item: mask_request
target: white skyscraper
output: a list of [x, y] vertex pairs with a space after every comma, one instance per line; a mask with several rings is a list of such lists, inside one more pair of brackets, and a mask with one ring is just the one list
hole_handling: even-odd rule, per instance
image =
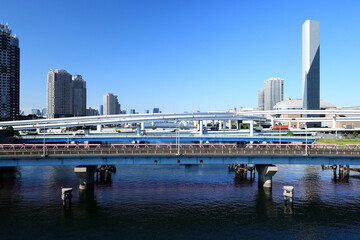
[[117, 96], [111, 93], [107, 93], [107, 94], [103, 96], [103, 114], [106, 115], [120, 114], [120, 104], [119, 104]]
[[309, 110], [315, 109], [315, 110], [320, 108], [320, 24], [318, 21], [306, 20], [302, 27], [302, 33], [303, 69], [303, 108]]
[[283, 100], [283, 91], [284, 79], [278, 78], [271, 78], [264, 81], [264, 110], [272, 110], [276, 103], [277, 103]]

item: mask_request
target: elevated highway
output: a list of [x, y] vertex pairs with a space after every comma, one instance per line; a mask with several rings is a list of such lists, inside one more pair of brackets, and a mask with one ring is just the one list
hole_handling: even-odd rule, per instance
[[179, 142], [183, 143], [200, 142], [204, 143], [209, 142], [255, 142], [290, 143], [294, 142], [303, 143], [311, 143], [315, 141], [315, 137], [286, 136], [278, 136], [260, 135], [250, 136], [247, 134], [202, 134], [204, 135], [188, 133], [190, 134], [179, 134], [171, 133], [159, 135], [144, 135], [115, 133], [116, 134], [93, 134], [76, 136], [74, 135], [47, 135], [45, 139], [43, 135], [33, 135], [23, 136], [19, 139], [19, 143], [69, 143], [74, 142], [78, 143], [91, 142], [89, 143], [98, 142], [155, 142], [174, 143]]

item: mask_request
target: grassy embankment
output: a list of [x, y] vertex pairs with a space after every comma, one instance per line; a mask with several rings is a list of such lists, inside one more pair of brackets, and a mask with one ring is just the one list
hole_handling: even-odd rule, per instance
[[360, 138], [344, 139], [335, 138], [333, 139], [317, 139], [315, 143], [316, 144], [335, 144], [339, 145], [354, 144], [360, 144]]

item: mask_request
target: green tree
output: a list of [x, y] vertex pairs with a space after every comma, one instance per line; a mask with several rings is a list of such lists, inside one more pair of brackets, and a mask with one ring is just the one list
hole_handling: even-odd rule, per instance
[[355, 131], [355, 133], [354, 131], [352, 135], [355, 137], [356, 137], [360, 134], [359, 133]]
[[294, 133], [290, 131], [285, 135], [288, 136], [293, 136], [294, 134]]

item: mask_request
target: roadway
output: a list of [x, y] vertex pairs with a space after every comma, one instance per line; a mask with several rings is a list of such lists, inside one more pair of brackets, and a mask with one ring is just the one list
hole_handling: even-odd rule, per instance
[[48, 134], [44, 135], [30, 135], [22, 136], [18, 139], [19, 143], [69, 143], [73, 142], [78, 143], [89, 142], [87, 143], [102, 142], [174, 142], [204, 142], [202, 143], [211, 142], [256, 142], [289, 143], [293, 142], [302, 143], [306, 142], [311, 143], [315, 141], [314, 137], [299, 136], [265, 135], [261, 135], [249, 136], [248, 134], [231, 132], [233, 133], [208, 133], [204, 134], [194, 133], [180, 133], [169, 132], [165, 133], [151, 134], [142, 135], [138, 135], [134, 133], [95, 133], [84, 135], [53, 134], [55, 135]]

